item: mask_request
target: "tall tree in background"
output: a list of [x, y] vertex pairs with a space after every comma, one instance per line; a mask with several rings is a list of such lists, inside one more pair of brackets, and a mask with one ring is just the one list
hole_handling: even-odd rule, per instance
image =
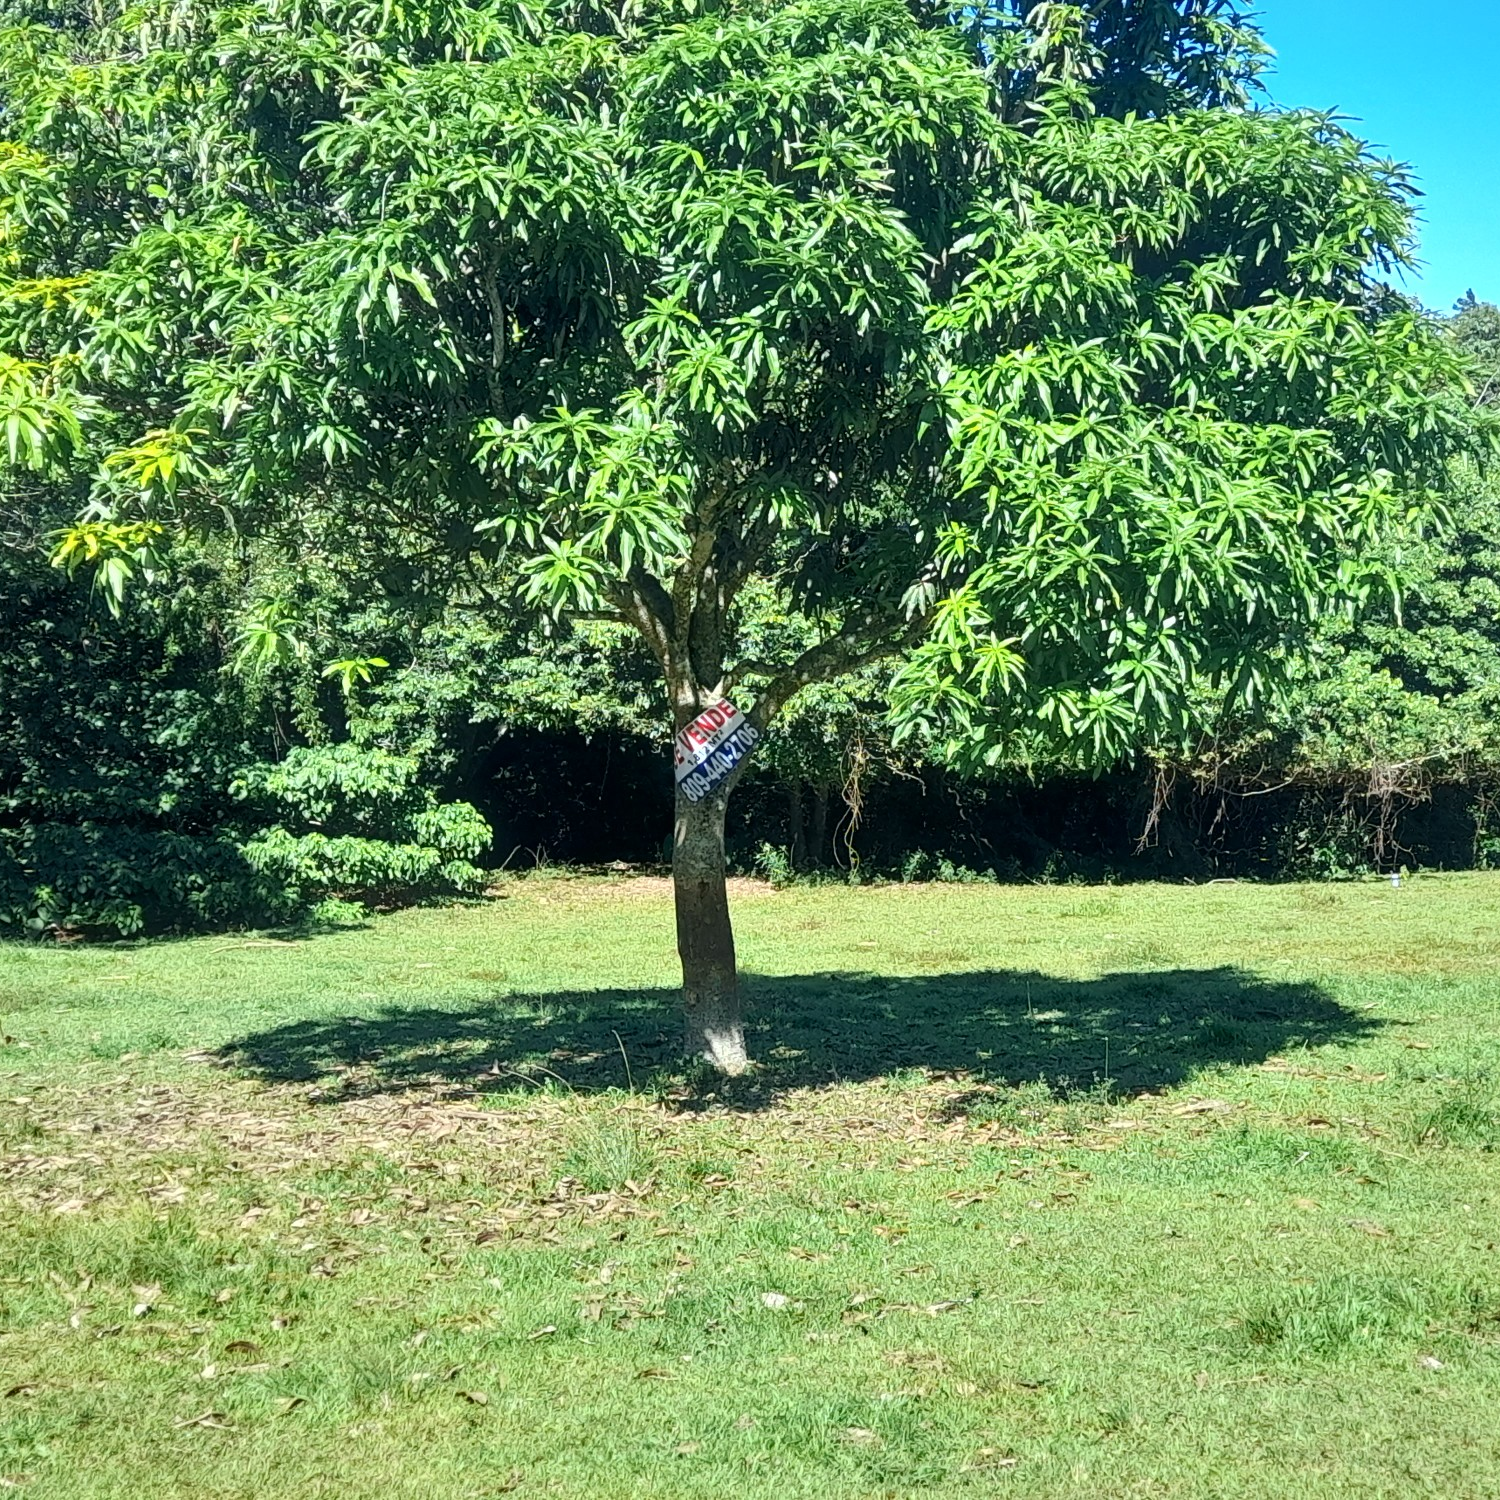
[[[1209, 0], [945, 7], [916, 0], [647, 0], [647, 4], [154, 0], [89, 18], [39, 2], [0, 41], [4, 133], [0, 401], [12, 461], [95, 478], [89, 511], [60, 549], [116, 595], [183, 530], [230, 528], [409, 587], [425, 570], [512, 569], [528, 607], [626, 620], [655, 653], [690, 764], [724, 733], [731, 743], [678, 785], [674, 869], [689, 1051], [732, 1073], [747, 1061], [722, 853], [725, 806], [753, 742], [800, 689], [887, 656], [900, 659], [897, 708], [960, 756], [993, 757], [1016, 731], [1079, 739], [1101, 756], [1182, 721], [1192, 683], [1254, 692], [1313, 620], [1371, 586], [1375, 541], [1420, 508], [1468, 431], [1448, 346], [1378, 279], [1407, 254], [1407, 181], [1326, 117], [1246, 110], [1261, 47], [1236, 6]], [[743, 656], [738, 605], [750, 581], [810, 621], [816, 637], [771, 660]], [[726, 696], [750, 707], [723, 723]]]

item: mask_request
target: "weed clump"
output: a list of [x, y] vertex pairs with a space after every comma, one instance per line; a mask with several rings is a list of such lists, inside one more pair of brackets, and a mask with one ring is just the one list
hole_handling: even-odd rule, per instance
[[1470, 1086], [1417, 1116], [1410, 1130], [1415, 1143], [1423, 1145], [1476, 1148], [1485, 1151], [1493, 1151], [1500, 1147], [1500, 1102], [1482, 1095], [1476, 1088]]
[[562, 1175], [576, 1180], [588, 1193], [618, 1192], [630, 1185], [641, 1186], [657, 1173], [659, 1165], [657, 1153], [647, 1139], [640, 1121], [623, 1114], [614, 1112], [603, 1116], [587, 1113], [573, 1126], [569, 1147], [562, 1161]]

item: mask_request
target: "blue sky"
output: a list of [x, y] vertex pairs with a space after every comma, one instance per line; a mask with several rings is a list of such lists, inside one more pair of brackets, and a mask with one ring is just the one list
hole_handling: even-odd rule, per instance
[[1389, 155], [1411, 164], [1424, 191], [1421, 252], [1425, 265], [1407, 287], [1435, 309], [1443, 312], [1471, 286], [1485, 300], [1500, 301], [1500, 0], [1299, 0], [1259, 0], [1255, 6], [1265, 35], [1278, 54], [1268, 81], [1272, 98], [1281, 105], [1333, 108], [1358, 120], [1351, 128]]

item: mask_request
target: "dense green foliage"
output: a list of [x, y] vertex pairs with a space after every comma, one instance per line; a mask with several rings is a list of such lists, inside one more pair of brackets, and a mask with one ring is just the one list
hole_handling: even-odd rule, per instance
[[123, 620], [113, 620], [48, 564], [34, 528], [12, 515], [0, 561], [0, 922], [34, 930], [80, 924], [130, 933], [148, 923], [160, 927], [262, 919], [269, 914], [268, 892], [240, 858], [233, 840], [229, 779], [265, 743], [234, 684], [218, 674], [213, 644], [194, 631], [224, 601], [207, 570], [184, 570], [171, 605], [152, 600]]
[[[1394, 830], [1400, 809], [1427, 801], [1437, 788], [1462, 788], [1471, 822], [1472, 853], [1483, 863], [1500, 856], [1490, 801], [1500, 786], [1500, 477], [1492, 466], [1468, 462], [1454, 466], [1446, 502], [1447, 523], [1439, 534], [1404, 540], [1399, 561], [1405, 584], [1399, 617], [1377, 610], [1356, 621], [1329, 621], [1320, 629], [1295, 669], [1295, 689], [1257, 724], [1229, 723], [1182, 768], [1200, 779], [1259, 793], [1273, 786], [1300, 789], [1326, 829], [1321, 852], [1309, 860], [1285, 850], [1292, 867], [1320, 873], [1398, 862], [1402, 852]], [[1470, 362], [1475, 397], [1481, 409], [1495, 406], [1500, 391], [1500, 309], [1469, 297], [1448, 324], [1452, 340]]]
[[490, 828], [468, 804], [441, 804], [420, 780], [417, 760], [347, 745], [293, 749], [277, 765], [253, 767], [232, 786], [271, 826], [244, 843], [246, 862], [302, 901], [314, 894], [343, 892], [385, 895], [435, 889], [476, 889], [484, 878], [471, 861], [490, 845]]
[[[1050, 837], [992, 826], [1016, 783], [1145, 753], [1185, 800], [1295, 787], [1311, 811], [1275, 804], [1283, 821], [1345, 820], [1348, 867], [1389, 857], [1390, 810], [1442, 783], [1492, 787], [1495, 490], [1482, 471], [1449, 462], [1471, 439], [1449, 342], [1380, 280], [1408, 251], [1407, 179], [1324, 116], [1247, 111], [1262, 47], [1237, 6], [1209, 1], [933, 9], [866, 0], [759, 6], [302, 5], [91, 7], [15, 0], [0, 39], [0, 416], [5, 428], [8, 619], [2, 773], [10, 919], [134, 927], [284, 914], [327, 895], [470, 887], [483, 839], [457, 800], [482, 804], [510, 852], [507, 799], [564, 825], [595, 758], [625, 766], [629, 858], [659, 849], [649, 747], [671, 720], [727, 686], [781, 716], [735, 834], [742, 861], [769, 844], [786, 865], [834, 859], [917, 774], [939, 804], [958, 767], [991, 825], [963, 860], [990, 869], [1035, 868]], [[386, 790], [309, 818], [293, 773], [268, 770], [288, 753]], [[887, 843], [884, 868], [933, 869], [964, 818], [942, 813]], [[69, 598], [38, 564], [51, 530], [84, 507], [57, 556], [95, 589]], [[1494, 311], [1475, 302], [1456, 319], [1460, 346], [1494, 367]], [[1118, 817], [1117, 848], [1175, 812], [1148, 800]], [[1440, 489], [1458, 525], [1439, 540], [1422, 530]], [[1380, 623], [1395, 575], [1404, 577], [1404, 623]], [[1303, 827], [1255, 867], [1293, 863]], [[47, 633], [86, 644], [61, 664]], [[1291, 696], [1240, 712], [1279, 680]]]
[[289, 668], [249, 676], [233, 673], [233, 630], [247, 607], [232, 571], [206, 557], [179, 565], [171, 594], [148, 596], [119, 619], [47, 564], [33, 516], [16, 515], [0, 565], [0, 927], [32, 932], [77, 929], [118, 932], [295, 920], [327, 897], [368, 900], [475, 889], [483, 880], [471, 861], [489, 845], [489, 829], [467, 803], [439, 801], [414, 760], [348, 744], [287, 748], [285, 732], [324, 739], [323, 721], [337, 705]]
[[[692, 9], [325, 8], [269, 3], [134, 9], [70, 32], [13, 28], [0, 61], [10, 122], [7, 343], [33, 364], [16, 374], [19, 447], [38, 464], [71, 447], [102, 461], [94, 514], [69, 544], [116, 588], [166, 534], [223, 520], [369, 570], [397, 555], [408, 573], [491, 548], [549, 608], [617, 611], [653, 645], [681, 714], [740, 676], [761, 682], [761, 715], [864, 654], [913, 647], [896, 701], [907, 716], [1000, 757], [997, 720], [1115, 750], [1183, 718], [1194, 680], [1254, 689], [1307, 626], [1380, 572], [1362, 559], [1432, 486], [1465, 433], [1444, 344], [1376, 279], [1407, 252], [1406, 181], [1328, 119], [1226, 108], [1256, 64], [1254, 39], [1217, 5], [1059, 6], [948, 14], [871, 0]], [[808, 652], [762, 664], [740, 648], [736, 598], [753, 577], [808, 611], [821, 639]]]

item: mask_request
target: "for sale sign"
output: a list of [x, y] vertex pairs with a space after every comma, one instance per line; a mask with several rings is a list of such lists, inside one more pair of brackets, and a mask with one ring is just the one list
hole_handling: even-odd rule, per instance
[[735, 767], [753, 748], [760, 734], [730, 702], [722, 701], [705, 711], [678, 733], [674, 742], [675, 779], [690, 803], [699, 801], [729, 776]]

